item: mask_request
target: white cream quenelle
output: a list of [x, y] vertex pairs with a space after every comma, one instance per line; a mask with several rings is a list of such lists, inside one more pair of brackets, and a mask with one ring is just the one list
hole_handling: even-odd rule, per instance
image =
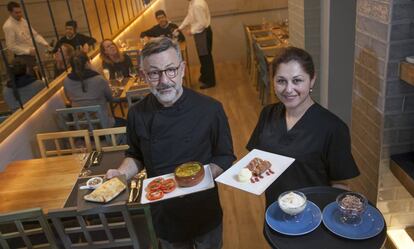
[[242, 168], [238, 174], [238, 180], [241, 182], [245, 182], [249, 181], [249, 180], [252, 176], [252, 172], [247, 168]]

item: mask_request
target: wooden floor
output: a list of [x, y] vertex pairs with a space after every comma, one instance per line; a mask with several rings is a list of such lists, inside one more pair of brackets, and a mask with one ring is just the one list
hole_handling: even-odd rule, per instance
[[[245, 66], [239, 63], [222, 63], [215, 66], [216, 72], [217, 83], [216, 87], [203, 90], [199, 90], [196, 84], [198, 76], [198, 68], [192, 68], [192, 76], [193, 83], [191, 88], [219, 100], [223, 105], [230, 124], [233, 140], [234, 150], [238, 160], [244, 156], [247, 152], [245, 146], [256, 124], [259, 114], [262, 109], [255, 86], [249, 79]], [[263, 236], [263, 226], [265, 207], [264, 200], [264, 196], [257, 196], [220, 184], [219, 187], [221, 204], [224, 211], [224, 249], [253, 249], [270, 248]]]

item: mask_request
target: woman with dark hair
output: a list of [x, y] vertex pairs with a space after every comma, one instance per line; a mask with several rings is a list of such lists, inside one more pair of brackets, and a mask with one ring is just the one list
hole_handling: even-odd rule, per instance
[[24, 104], [28, 101], [42, 89], [46, 86], [43, 81], [38, 80], [32, 75], [28, 73], [28, 67], [26, 63], [22, 60], [17, 58], [13, 61], [11, 71], [13, 79], [9, 80], [6, 85], [3, 89], [3, 96], [6, 103], [12, 112], [20, 108], [20, 104], [18, 100], [20, 98], [22, 104]]
[[312, 90], [316, 79], [315, 70], [312, 58], [306, 51], [293, 47], [288, 47], [273, 62], [273, 71], [274, 91], [281, 102], [266, 106], [262, 111], [257, 125], [246, 147], [249, 151], [255, 148], [266, 151], [291, 157], [296, 159], [292, 165], [266, 190], [266, 202], [267, 206], [271, 204], [278, 198], [279, 194], [285, 191], [314, 186], [331, 186], [343, 188], [348, 188], [348, 179], [353, 178], [360, 174], [352, 156], [349, 130], [346, 124], [335, 115], [315, 102], [311, 97]]
[[100, 47], [100, 57], [102, 60], [102, 67], [109, 70], [110, 74], [110, 79], [115, 79], [115, 73], [120, 71], [124, 77], [128, 77], [130, 68], [133, 67], [132, 61], [128, 55], [120, 52], [118, 47], [111, 39], [106, 39], [101, 42]]
[[67, 78], [64, 81], [64, 91], [67, 98], [71, 103], [72, 107], [100, 105], [104, 116], [102, 121], [104, 128], [127, 125], [125, 119], [113, 117], [110, 112], [107, 104], [114, 101], [111, 90], [107, 81], [100, 74], [93, 70], [92, 70], [90, 61], [86, 53], [77, 50], [70, 60], [70, 64], [72, 68], [72, 72], [68, 74]]

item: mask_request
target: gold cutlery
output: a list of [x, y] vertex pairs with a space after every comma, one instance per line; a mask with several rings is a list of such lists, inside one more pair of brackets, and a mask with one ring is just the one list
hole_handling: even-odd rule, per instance
[[136, 187], [137, 183], [135, 180], [131, 180], [130, 191], [129, 199], [128, 202], [130, 202], [130, 203], [134, 201], [133, 196], [133, 192]]
[[138, 198], [140, 195], [142, 184], [143, 180], [145, 179], [147, 175], [146, 176], [146, 172], [147, 171], [143, 170], [138, 173], [138, 178], [137, 183], [138, 181], [136, 188], [137, 191], [134, 198], [134, 202], [139, 202]]

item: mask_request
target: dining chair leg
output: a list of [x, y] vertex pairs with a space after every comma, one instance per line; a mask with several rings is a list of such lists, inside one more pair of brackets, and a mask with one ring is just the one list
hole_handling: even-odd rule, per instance
[[148, 205], [144, 207], [144, 212], [146, 219], [149, 233], [150, 239], [152, 245], [152, 249], [158, 249], [158, 240], [156, 236], [153, 224], [152, 219], [150, 208]]

